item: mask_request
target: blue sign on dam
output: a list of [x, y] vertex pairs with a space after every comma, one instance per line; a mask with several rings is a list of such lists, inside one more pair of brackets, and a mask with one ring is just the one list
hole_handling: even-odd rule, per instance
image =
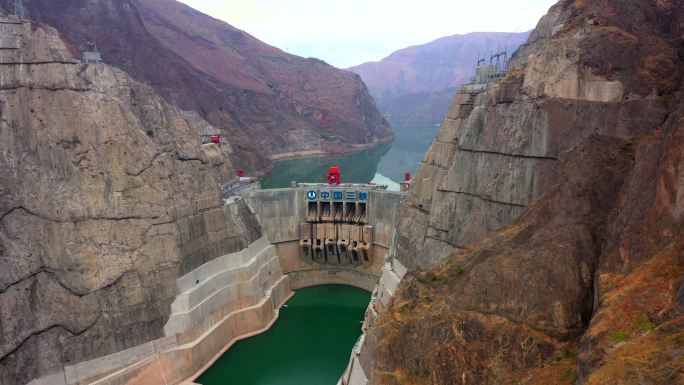
[[347, 190], [323, 190], [319, 192], [317, 189], [308, 189], [306, 195], [308, 200], [311, 201], [330, 201], [332, 196], [332, 201], [361, 201], [363, 202], [368, 201], [369, 193], [365, 191]]

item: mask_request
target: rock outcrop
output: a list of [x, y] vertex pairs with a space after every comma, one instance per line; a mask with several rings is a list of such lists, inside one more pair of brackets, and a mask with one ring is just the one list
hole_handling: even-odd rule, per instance
[[481, 92], [474, 86], [464, 86], [454, 99], [453, 106], [418, 173], [398, 228], [397, 258], [412, 270], [404, 279], [390, 305], [369, 330], [360, 356], [366, 375], [373, 384], [684, 384], [684, 306], [682, 300], [684, 273], [684, 76], [684, 4], [680, 1], [580, 1], [562, 0], [545, 16], [512, 61], [514, 69], [501, 81]]
[[207, 261], [245, 247], [262, 235], [253, 213], [242, 203], [224, 207], [219, 186], [233, 174], [230, 146], [201, 145], [199, 132], [211, 124], [166, 103], [151, 87], [135, 81], [119, 69], [102, 64], [80, 65], [55, 30], [42, 24], [6, 18], [0, 20], [0, 229], [0, 384], [21, 384], [84, 360], [115, 352], [161, 337], [177, 292], [176, 279]]
[[[262, 172], [270, 166], [269, 159], [284, 155], [347, 152], [389, 141], [392, 135], [389, 126], [379, 113], [365, 86], [358, 76], [335, 68], [317, 59], [297, 57], [267, 45], [246, 33], [227, 24], [196, 11], [177, 1], [155, 0], [68, 0], [64, 1], [38, 0], [25, 3], [25, 14], [29, 19], [54, 26], [59, 32], [73, 56], [80, 57], [79, 46], [88, 41], [95, 42], [105, 63], [124, 70], [136, 80], [151, 85], [167, 102], [187, 111], [195, 111], [222, 133], [234, 149], [233, 161], [237, 167]], [[6, 9], [12, 9], [13, 1], [5, 0], [0, 2]]]

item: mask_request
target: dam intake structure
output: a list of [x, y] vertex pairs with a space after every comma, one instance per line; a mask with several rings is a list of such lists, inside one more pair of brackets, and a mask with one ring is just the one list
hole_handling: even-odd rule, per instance
[[373, 237], [373, 227], [368, 224], [369, 190], [381, 191], [383, 186], [345, 185], [307, 185], [300, 185], [306, 189], [306, 198], [307, 210], [306, 223], [300, 224], [300, 239], [299, 243], [304, 257], [323, 265], [336, 265], [357, 266], [370, 262], [370, 253]]

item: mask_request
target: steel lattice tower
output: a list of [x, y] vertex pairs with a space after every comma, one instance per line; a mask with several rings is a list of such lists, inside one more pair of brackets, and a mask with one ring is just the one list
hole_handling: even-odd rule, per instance
[[14, 2], [15, 12], [15, 16], [16, 16], [21, 19], [25, 18], [24, 17], [23, 7], [22, 0], [15, 0]]

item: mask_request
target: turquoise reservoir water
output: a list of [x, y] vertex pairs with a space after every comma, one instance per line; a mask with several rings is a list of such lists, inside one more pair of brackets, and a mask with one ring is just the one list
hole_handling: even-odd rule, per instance
[[273, 170], [260, 180], [263, 189], [289, 187], [292, 181], [312, 183], [320, 183], [327, 182], [327, 173], [330, 166], [335, 165], [342, 168], [342, 183], [366, 183], [372, 180], [376, 172], [378, 163], [390, 150], [392, 144], [384, 144], [371, 149], [360, 151], [350, 155], [323, 157], [316, 157], [289, 159], [275, 162]]
[[381, 145], [375, 148], [341, 156], [321, 157], [292, 159], [275, 162], [273, 170], [260, 180], [262, 188], [282, 188], [290, 186], [291, 181], [318, 183], [326, 182], [328, 169], [330, 165], [340, 166], [342, 170], [342, 183], [367, 183], [379, 176], [383, 176], [397, 182], [403, 181], [405, 172], [415, 173], [421, 161], [428, 149], [438, 130], [438, 125], [404, 125], [392, 124], [395, 138], [391, 144]]
[[370, 299], [370, 293], [353, 287], [338, 285], [326, 285], [297, 290], [295, 295], [280, 311], [280, 316], [271, 329], [259, 335], [237, 342], [206, 371], [195, 382], [204, 385], [335, 385], [341, 376], [348, 362], [352, 348], [360, 335], [364, 313]]

